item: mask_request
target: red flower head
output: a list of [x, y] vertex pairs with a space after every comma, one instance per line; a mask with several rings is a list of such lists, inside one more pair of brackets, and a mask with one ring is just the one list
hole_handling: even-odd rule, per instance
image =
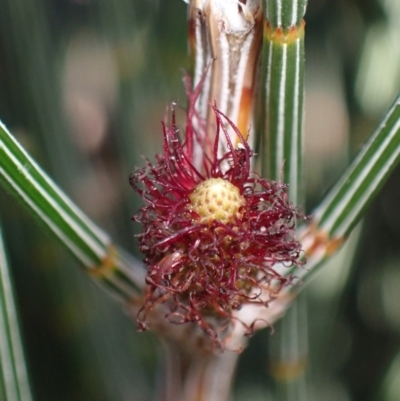
[[[291, 279], [280, 275], [273, 267], [277, 264], [293, 265], [298, 263], [301, 247], [294, 237], [295, 220], [300, 213], [289, 203], [285, 185], [262, 178], [251, 170], [251, 159], [254, 153], [238, 129], [216, 106], [212, 106], [216, 120], [215, 138], [211, 140], [204, 129], [195, 129], [195, 121], [199, 121], [194, 107], [198, 94], [199, 88], [189, 96], [189, 105], [184, 140], [180, 139], [173, 110], [171, 127], [163, 124], [164, 154], [157, 156], [157, 164], [148, 163], [146, 167], [136, 170], [130, 177], [130, 183], [146, 203], [133, 218], [144, 227], [138, 239], [147, 269], [146, 280], [148, 287], [144, 303], [137, 317], [139, 328], [145, 330], [147, 313], [158, 304], [163, 303], [168, 307], [166, 318], [176, 324], [193, 322], [210, 335], [215, 345], [223, 347], [223, 339], [229, 332], [235, 319], [235, 312], [248, 303], [268, 304], [259, 295], [273, 283], [275, 289], [270, 295], [270, 299]], [[226, 151], [219, 157], [221, 135], [225, 141]], [[229, 134], [231, 130], [240, 146], [235, 147]], [[195, 149], [203, 150], [200, 160], [195, 160]], [[211, 155], [207, 155], [207, 149], [211, 149]]]

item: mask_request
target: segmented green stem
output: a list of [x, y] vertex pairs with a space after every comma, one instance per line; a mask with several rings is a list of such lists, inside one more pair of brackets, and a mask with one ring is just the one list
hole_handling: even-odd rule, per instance
[[[303, 19], [306, 2], [298, 1], [275, 1], [266, 0], [266, 22], [264, 31], [263, 62], [264, 77], [263, 112], [265, 119], [263, 123], [260, 154], [263, 174], [274, 180], [289, 184], [289, 199], [296, 205], [304, 201], [301, 189], [302, 171], [302, 128], [304, 85], [304, 24]], [[277, 399], [288, 400], [307, 400], [307, 388], [304, 375], [307, 361], [307, 304], [301, 296], [277, 325], [275, 335], [270, 338], [269, 345], [271, 355], [270, 368], [271, 375], [275, 379], [274, 390]], [[288, 269], [283, 267], [282, 274]]]
[[73, 203], [44, 172], [10, 134], [4, 125], [0, 124], [0, 181], [6, 189], [20, 201], [50, 232], [54, 236], [73, 254], [89, 274], [120, 299], [128, 299], [137, 294], [144, 281], [144, 269], [123, 251], [114, 246], [109, 237], [79, 210]]
[[308, 280], [326, 258], [336, 251], [359, 221], [367, 207], [376, 196], [392, 171], [400, 161], [400, 95], [394, 103], [371, 137], [342, 177], [315, 211], [313, 220], [308, 228], [304, 229], [302, 233], [303, 246], [308, 256], [307, 270], [299, 269], [295, 274], [301, 278]]
[[315, 211], [315, 219], [319, 230], [327, 233], [331, 237], [344, 237], [348, 235], [354, 226], [359, 220], [361, 215], [383, 185], [390, 173], [400, 160], [400, 96], [399, 96], [368, 142], [347, 171], [325, 199]]
[[[275, 12], [275, 21], [267, 20], [264, 32], [263, 64], [266, 72], [265, 83], [265, 101], [264, 114], [266, 118], [264, 122], [262, 145], [261, 153], [263, 174], [275, 180], [281, 180], [289, 185], [289, 196], [292, 202], [299, 204], [300, 194], [302, 163], [302, 127], [304, 80], [304, 24], [299, 16], [292, 16], [292, 20], [298, 24], [285, 31], [281, 25], [277, 26], [276, 23], [285, 19], [283, 14], [280, 19]], [[276, 7], [276, 2], [268, 1], [266, 9]]]
[[0, 399], [6, 401], [31, 401], [32, 397], [30, 388], [22, 345], [12, 285], [7, 262], [3, 240], [2, 232], [0, 227]]
[[281, 28], [284, 30], [288, 30], [294, 26], [299, 26], [304, 16], [307, 4], [307, 0], [266, 0], [266, 19], [270, 24], [273, 29]]

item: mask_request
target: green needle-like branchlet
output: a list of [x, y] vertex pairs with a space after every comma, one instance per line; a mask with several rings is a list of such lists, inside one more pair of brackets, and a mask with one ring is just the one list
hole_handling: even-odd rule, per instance
[[339, 248], [346, 239], [355, 225], [359, 222], [367, 207], [377, 195], [389, 176], [400, 160], [400, 96], [399, 96], [368, 141], [342, 177], [314, 212], [313, 220], [308, 227], [303, 230], [302, 235], [303, 246], [308, 256], [307, 270], [300, 269], [295, 273], [301, 278], [308, 281], [323, 261]]
[[[294, 6], [290, 17], [291, 25], [282, 25], [288, 16], [283, 11], [289, 2], [275, 2], [269, 1], [267, 5], [267, 18], [264, 31], [264, 39], [262, 61], [265, 74], [263, 86], [265, 91], [263, 95], [264, 103], [263, 111], [264, 119], [260, 135], [262, 136], [260, 153], [262, 160], [263, 174], [275, 180], [281, 180], [289, 185], [289, 194], [291, 201], [297, 204], [301, 201], [300, 197], [302, 162], [302, 131], [304, 84], [304, 23], [302, 19], [305, 7]], [[275, 10], [271, 15], [271, 9]]]
[[[302, 140], [304, 84], [304, 23], [303, 19], [306, 1], [283, 1], [266, 1], [266, 17], [262, 58], [263, 86], [263, 101], [262, 114], [264, 118], [260, 131], [261, 143], [260, 155], [263, 175], [275, 180], [289, 184], [289, 198], [296, 205], [303, 203], [302, 182]], [[271, 356], [270, 371], [274, 380], [274, 392], [277, 399], [296, 401], [307, 400], [307, 387], [305, 383], [305, 368], [307, 361], [307, 306], [304, 298], [300, 298], [287, 312], [285, 317], [278, 323], [275, 335], [271, 337], [269, 343]], [[282, 266], [282, 275], [288, 268]]]
[[21, 339], [12, 285], [3, 240], [2, 232], [0, 228], [0, 399], [8, 401], [31, 401], [32, 397], [27, 372]]
[[16, 197], [47, 229], [55, 237], [70, 251], [90, 275], [120, 299], [128, 299], [137, 294], [143, 283], [143, 276], [144, 272], [134, 260], [112, 244], [111, 239], [76, 207], [72, 202], [43, 171], [10, 134], [4, 125], [0, 125], [0, 181], [6, 189]]
[[396, 100], [367, 143], [349, 168], [315, 212], [315, 219], [319, 231], [326, 232], [331, 238], [346, 237], [359, 220], [365, 209], [381, 188], [400, 159], [400, 95]]

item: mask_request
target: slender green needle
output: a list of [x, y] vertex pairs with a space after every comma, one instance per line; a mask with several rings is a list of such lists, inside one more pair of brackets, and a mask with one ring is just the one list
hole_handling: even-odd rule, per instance
[[0, 124], [0, 182], [10, 193], [18, 199], [29, 212], [36, 216], [52, 235], [58, 239], [75, 257], [89, 274], [119, 298], [128, 299], [137, 293], [143, 284], [144, 280], [144, 271], [135, 260], [113, 245], [109, 237], [78, 209], [73, 203], [44, 172], [10, 134], [4, 125]]
[[400, 96], [399, 96], [362, 150], [346, 172], [317, 209], [314, 218], [319, 231], [325, 232], [331, 237], [344, 237], [348, 235], [354, 226], [360, 219], [366, 208], [374, 198], [400, 160]]
[[[264, 32], [263, 57], [264, 82], [263, 107], [264, 122], [260, 140], [261, 146], [260, 152], [263, 174], [274, 180], [289, 184], [288, 190], [289, 198], [296, 205], [303, 203], [302, 182], [302, 130], [304, 87], [304, 24], [303, 19], [306, 1], [266, 1], [266, 16], [267, 20]], [[270, 357], [270, 372], [274, 380], [274, 394], [277, 399], [296, 401], [308, 400], [305, 377], [308, 351], [307, 346], [307, 305], [304, 297], [300, 297], [291, 307], [276, 327], [276, 334], [269, 339]], [[284, 266], [278, 266], [279, 272], [284, 276], [288, 269]]]
[[305, 251], [308, 256], [307, 269], [299, 269], [287, 271], [287, 274], [294, 274], [303, 280], [308, 280], [330, 255], [340, 247], [363, 215], [367, 207], [378, 194], [380, 189], [384, 184], [400, 160], [400, 96], [399, 96], [368, 141], [348, 169], [315, 211], [313, 220], [310, 225], [302, 231], [301, 235]]
[[1, 229], [0, 230], [0, 399], [6, 401], [31, 401], [32, 397], [28, 379], [27, 370], [21, 340], [16, 309], [12, 287], [5, 251]]
[[292, 202], [298, 204], [300, 200], [302, 161], [302, 131], [304, 84], [304, 24], [302, 20], [305, 10], [292, 2], [293, 6], [291, 18], [292, 23], [290, 31], [284, 32], [281, 25], [287, 15], [281, 10], [281, 14], [276, 14], [278, 10], [274, 11], [275, 20], [269, 20], [271, 16], [268, 11], [279, 6], [283, 7], [287, 2], [267, 1], [267, 23], [264, 31], [263, 62], [265, 89], [265, 93], [263, 97], [265, 120], [263, 124], [260, 155], [261, 153], [263, 174], [275, 180], [281, 180], [289, 185], [289, 196]]

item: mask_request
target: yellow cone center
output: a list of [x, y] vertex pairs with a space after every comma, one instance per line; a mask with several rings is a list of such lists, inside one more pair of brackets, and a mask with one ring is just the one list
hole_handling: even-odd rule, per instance
[[202, 222], [210, 222], [213, 220], [218, 220], [224, 223], [227, 223], [233, 220], [235, 216], [238, 216], [238, 212], [240, 207], [245, 205], [245, 201], [244, 197], [240, 195], [239, 188], [228, 181], [221, 178], [210, 178], [199, 184], [189, 196], [192, 208], [192, 210], [198, 214]]

